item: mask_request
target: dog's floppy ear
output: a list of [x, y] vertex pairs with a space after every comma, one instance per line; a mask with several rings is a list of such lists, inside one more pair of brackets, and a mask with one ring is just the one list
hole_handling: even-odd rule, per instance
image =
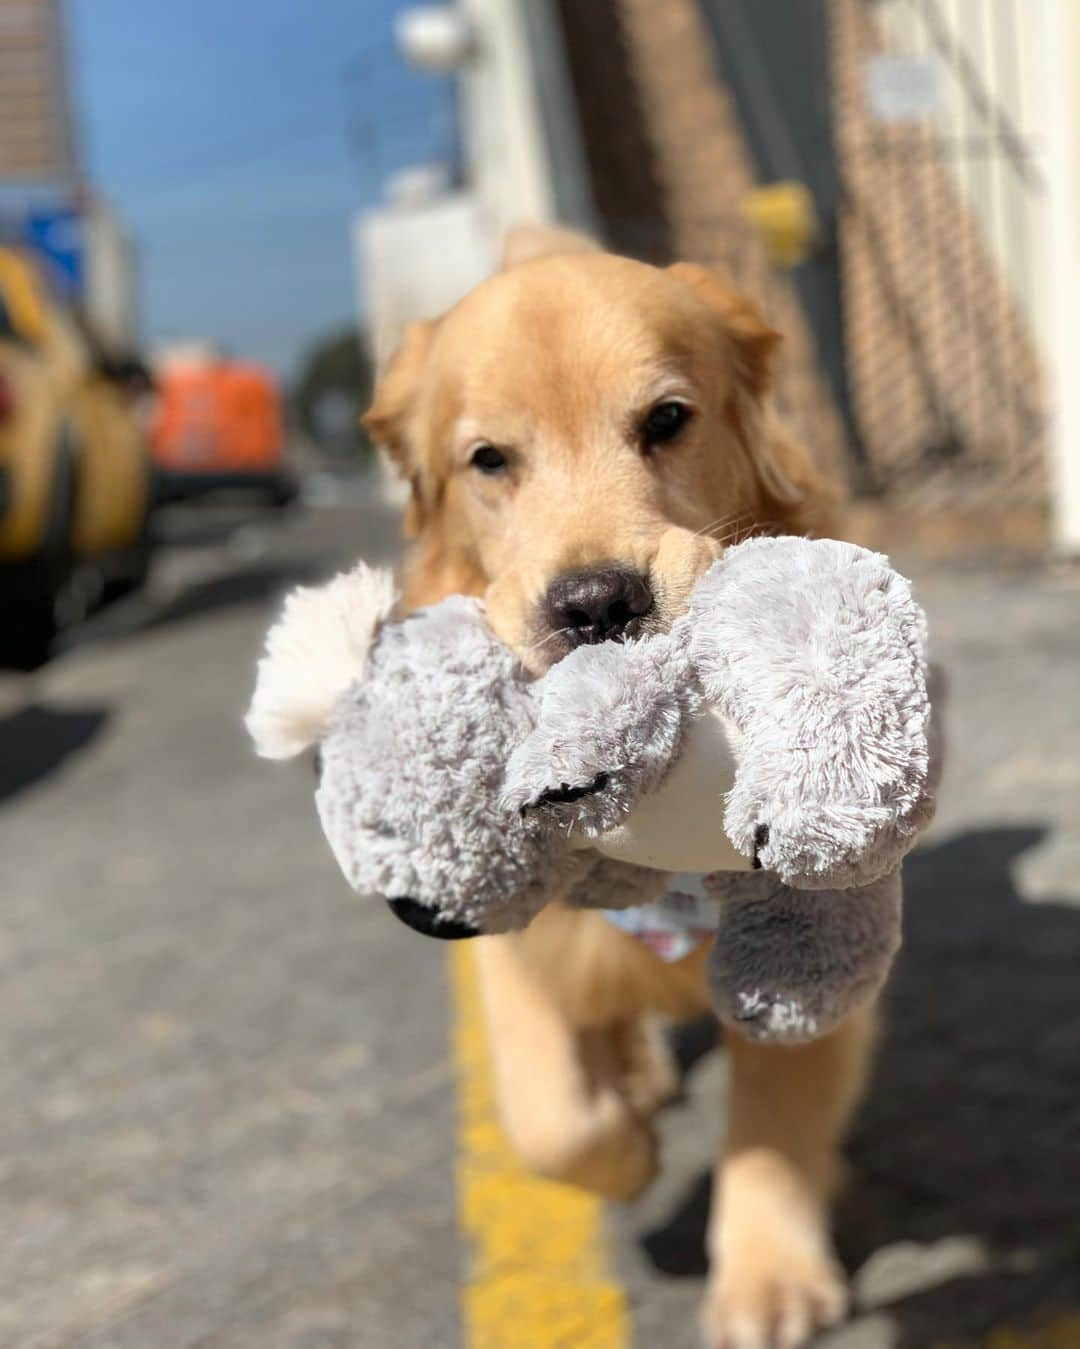
[[375, 443], [382, 448], [411, 485], [411, 500], [405, 516], [406, 534], [415, 535], [423, 523], [421, 467], [413, 450], [410, 423], [423, 370], [439, 323], [436, 319], [414, 322], [407, 327], [399, 345], [377, 383], [371, 405], [360, 421]]
[[747, 391], [755, 397], [762, 397], [770, 388], [774, 353], [782, 339], [781, 334], [771, 328], [755, 303], [736, 289], [732, 282], [717, 270], [699, 264], [680, 262], [671, 266], [668, 272], [694, 288], [713, 309], [732, 345], [738, 377]]
[[728, 406], [728, 416], [737, 435], [747, 448], [762, 486], [768, 496], [780, 506], [792, 506], [804, 501], [810, 488], [817, 483], [812, 466], [794, 443], [776, 432], [765, 412], [764, 401], [771, 386], [774, 354], [783, 337], [770, 327], [755, 303], [737, 290], [733, 283], [720, 272], [704, 265], [680, 262], [669, 267], [669, 273], [692, 287], [709, 305], [729, 342], [734, 362], [736, 381]]

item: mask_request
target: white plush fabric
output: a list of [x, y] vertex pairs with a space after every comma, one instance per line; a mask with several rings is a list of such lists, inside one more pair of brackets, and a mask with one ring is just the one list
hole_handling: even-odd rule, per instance
[[[586, 792], [575, 801], [546, 803], [552, 819], [594, 841], [621, 823], [642, 796], [660, 785], [679, 753], [685, 729], [700, 704], [683, 648], [664, 633], [644, 641], [581, 646], [567, 655], [536, 685], [536, 729], [516, 747], [506, 766], [502, 801], [510, 809], [534, 810], [544, 803], [545, 794], [569, 789]], [[599, 775], [605, 779], [602, 790], [590, 790]]]
[[326, 736], [334, 707], [343, 690], [363, 675], [376, 633], [393, 609], [396, 599], [392, 574], [360, 564], [321, 587], [299, 587], [287, 597], [280, 618], [267, 634], [264, 654], [258, 664], [256, 687], [245, 722], [259, 755], [273, 759], [291, 758]]

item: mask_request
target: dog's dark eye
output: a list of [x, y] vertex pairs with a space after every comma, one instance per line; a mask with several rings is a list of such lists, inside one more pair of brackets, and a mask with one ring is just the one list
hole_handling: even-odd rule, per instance
[[488, 444], [476, 446], [470, 457], [470, 464], [481, 472], [488, 475], [498, 474], [506, 468], [508, 462], [505, 454], [493, 446]]
[[658, 404], [647, 414], [642, 429], [642, 437], [646, 449], [669, 442], [681, 432], [691, 417], [691, 411], [684, 403], [673, 401], [666, 401]]

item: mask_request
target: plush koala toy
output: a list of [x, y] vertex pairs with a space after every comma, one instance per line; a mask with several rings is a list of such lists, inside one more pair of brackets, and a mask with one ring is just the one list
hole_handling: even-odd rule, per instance
[[834, 540], [752, 539], [727, 551], [697, 582], [687, 612], [667, 631], [633, 641], [578, 647], [539, 679], [532, 678], [487, 626], [480, 601], [456, 596], [395, 622], [392, 579], [363, 565], [317, 589], [295, 590], [268, 636], [247, 724], [260, 755], [284, 759], [319, 744], [317, 807], [329, 844], [352, 887], [384, 898], [402, 921], [428, 935], [455, 938], [522, 928], [550, 901], [615, 910], [659, 899], [677, 874], [693, 873], [715, 906], [716, 935], [708, 973], [718, 1014], [755, 1038], [793, 1042], [824, 1034], [881, 987], [900, 942], [900, 860], [932, 815], [936, 785], [927, 681], [925, 620], [906, 582], [881, 556]]

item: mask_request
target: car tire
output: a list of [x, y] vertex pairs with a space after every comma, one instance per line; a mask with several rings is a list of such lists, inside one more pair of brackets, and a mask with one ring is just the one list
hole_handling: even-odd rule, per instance
[[274, 478], [267, 492], [268, 503], [274, 508], [283, 509], [295, 503], [299, 495], [299, 482], [295, 476], [287, 472], [282, 472]]
[[70, 578], [73, 566], [72, 536], [77, 496], [77, 466], [74, 445], [69, 431], [64, 430], [57, 448], [45, 527], [39, 551], [32, 557], [10, 568], [0, 581], [0, 614], [0, 661], [17, 669], [32, 670], [45, 662], [58, 629], [57, 602], [63, 588]]
[[121, 570], [107, 579], [103, 594], [103, 604], [110, 604], [143, 588], [148, 578], [154, 550], [153, 516], [155, 508], [161, 498], [156, 476], [151, 468], [143, 517], [136, 537], [124, 552], [121, 559]]

